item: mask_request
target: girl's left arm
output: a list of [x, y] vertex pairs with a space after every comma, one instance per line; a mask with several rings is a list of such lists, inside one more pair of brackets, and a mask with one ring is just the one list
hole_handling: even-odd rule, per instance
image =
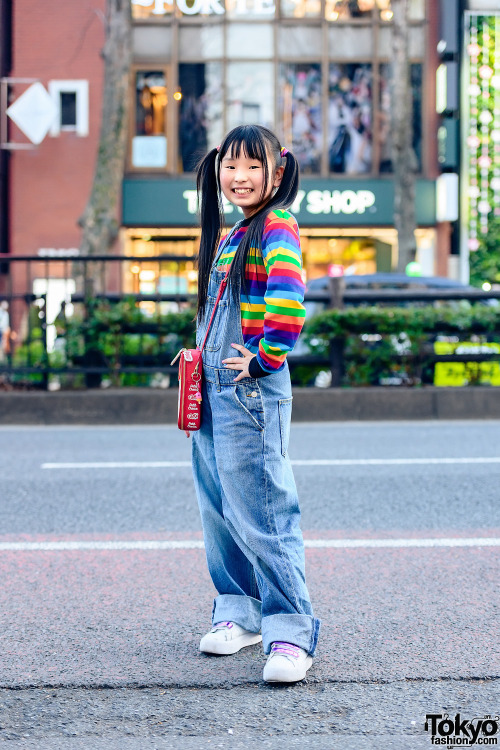
[[283, 369], [287, 354], [293, 350], [305, 321], [305, 309], [303, 303], [305, 287], [302, 277], [302, 257], [298, 226], [294, 217], [288, 211], [276, 210], [269, 214], [265, 226], [262, 245], [262, 253], [264, 264], [268, 277], [266, 293], [264, 297], [265, 303], [264, 329], [257, 354], [250, 363], [249, 372], [252, 377], [259, 377], [273, 373]]

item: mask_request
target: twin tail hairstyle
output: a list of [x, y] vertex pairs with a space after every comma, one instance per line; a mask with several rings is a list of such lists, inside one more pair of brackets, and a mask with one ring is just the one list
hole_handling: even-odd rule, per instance
[[228, 133], [218, 148], [212, 149], [199, 163], [197, 177], [197, 186], [201, 223], [201, 235], [198, 262], [198, 298], [197, 315], [202, 318], [206, 308], [209, 279], [211, 268], [225, 222], [220, 181], [220, 165], [223, 158], [229, 152], [233, 158], [239, 158], [242, 152], [248, 158], [257, 160], [263, 164], [264, 172], [262, 196], [266, 194], [269, 184], [274, 179], [275, 169], [283, 164], [284, 172], [280, 185], [249, 219], [245, 221], [247, 229], [238, 247], [231, 265], [228, 280], [234, 295], [237, 295], [237, 284], [233, 283], [239, 277], [241, 285], [246, 294], [247, 286], [245, 276], [246, 259], [250, 248], [261, 249], [263, 232], [266, 218], [269, 212], [276, 209], [288, 209], [296, 198], [299, 185], [299, 170], [297, 160], [291, 152], [281, 146], [275, 134], [265, 127], [258, 125], [243, 125], [235, 128]]

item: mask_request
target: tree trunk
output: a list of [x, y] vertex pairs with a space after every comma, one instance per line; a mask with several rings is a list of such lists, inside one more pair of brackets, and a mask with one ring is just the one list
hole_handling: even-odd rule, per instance
[[81, 255], [105, 254], [111, 249], [118, 233], [118, 225], [116, 214], [121, 191], [127, 139], [129, 88], [132, 40], [131, 5], [130, 0], [106, 0], [106, 38], [102, 54], [105, 66], [104, 77], [102, 118], [97, 159], [93, 183], [89, 200], [85, 210], [78, 223], [83, 228], [80, 250]]
[[391, 7], [393, 11], [392, 82], [391, 110], [392, 154], [395, 193], [394, 202], [394, 221], [398, 236], [398, 272], [404, 273], [408, 263], [415, 261], [416, 249], [415, 231], [416, 227], [416, 173], [418, 168], [416, 156], [413, 149], [413, 106], [408, 53], [409, 49], [409, 0], [392, 0]]

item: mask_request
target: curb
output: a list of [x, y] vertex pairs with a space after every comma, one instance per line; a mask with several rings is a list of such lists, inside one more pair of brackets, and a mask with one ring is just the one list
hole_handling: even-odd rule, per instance
[[[294, 388], [293, 421], [337, 421], [467, 419], [500, 419], [500, 388], [490, 387], [408, 389], [395, 387], [378, 388], [336, 389]], [[0, 392], [0, 425], [102, 425], [177, 424], [177, 389], [154, 389], [125, 388], [119, 389], [47, 392]]]

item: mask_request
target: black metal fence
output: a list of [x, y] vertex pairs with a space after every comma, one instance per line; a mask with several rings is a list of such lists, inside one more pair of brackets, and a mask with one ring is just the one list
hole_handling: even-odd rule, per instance
[[[167, 385], [169, 377], [178, 371], [169, 364], [177, 350], [188, 341], [195, 300], [195, 280], [189, 289], [186, 280], [185, 266], [195, 260], [194, 256], [164, 255], [160, 256], [105, 256], [77, 257], [2, 256], [0, 282], [0, 380], [8, 384], [25, 384], [46, 389], [57, 380], [69, 386], [97, 386], [106, 378], [117, 384], [148, 384]], [[331, 278], [327, 289], [306, 293], [305, 301], [320, 303], [325, 309], [350, 304], [374, 303], [396, 304], [445, 300], [470, 300], [500, 299], [499, 291], [412, 288], [406, 289], [345, 289], [343, 278]], [[331, 372], [331, 386], [341, 385], [343, 366], [343, 351], [340, 342], [333, 340], [327, 357], [304, 352], [291, 353], [288, 358], [292, 373], [298, 367], [323, 368]], [[431, 361], [477, 362], [500, 358], [496, 353], [439, 356], [429, 350], [426, 354]], [[127, 335], [127, 349], [113, 345], [113, 337], [118, 341], [118, 333]], [[93, 316], [100, 303], [104, 304], [109, 314]], [[140, 284], [143, 271], [149, 272], [149, 287]], [[166, 293], [156, 281], [163, 276], [168, 281]], [[106, 340], [105, 345], [95, 345], [98, 336]]]

